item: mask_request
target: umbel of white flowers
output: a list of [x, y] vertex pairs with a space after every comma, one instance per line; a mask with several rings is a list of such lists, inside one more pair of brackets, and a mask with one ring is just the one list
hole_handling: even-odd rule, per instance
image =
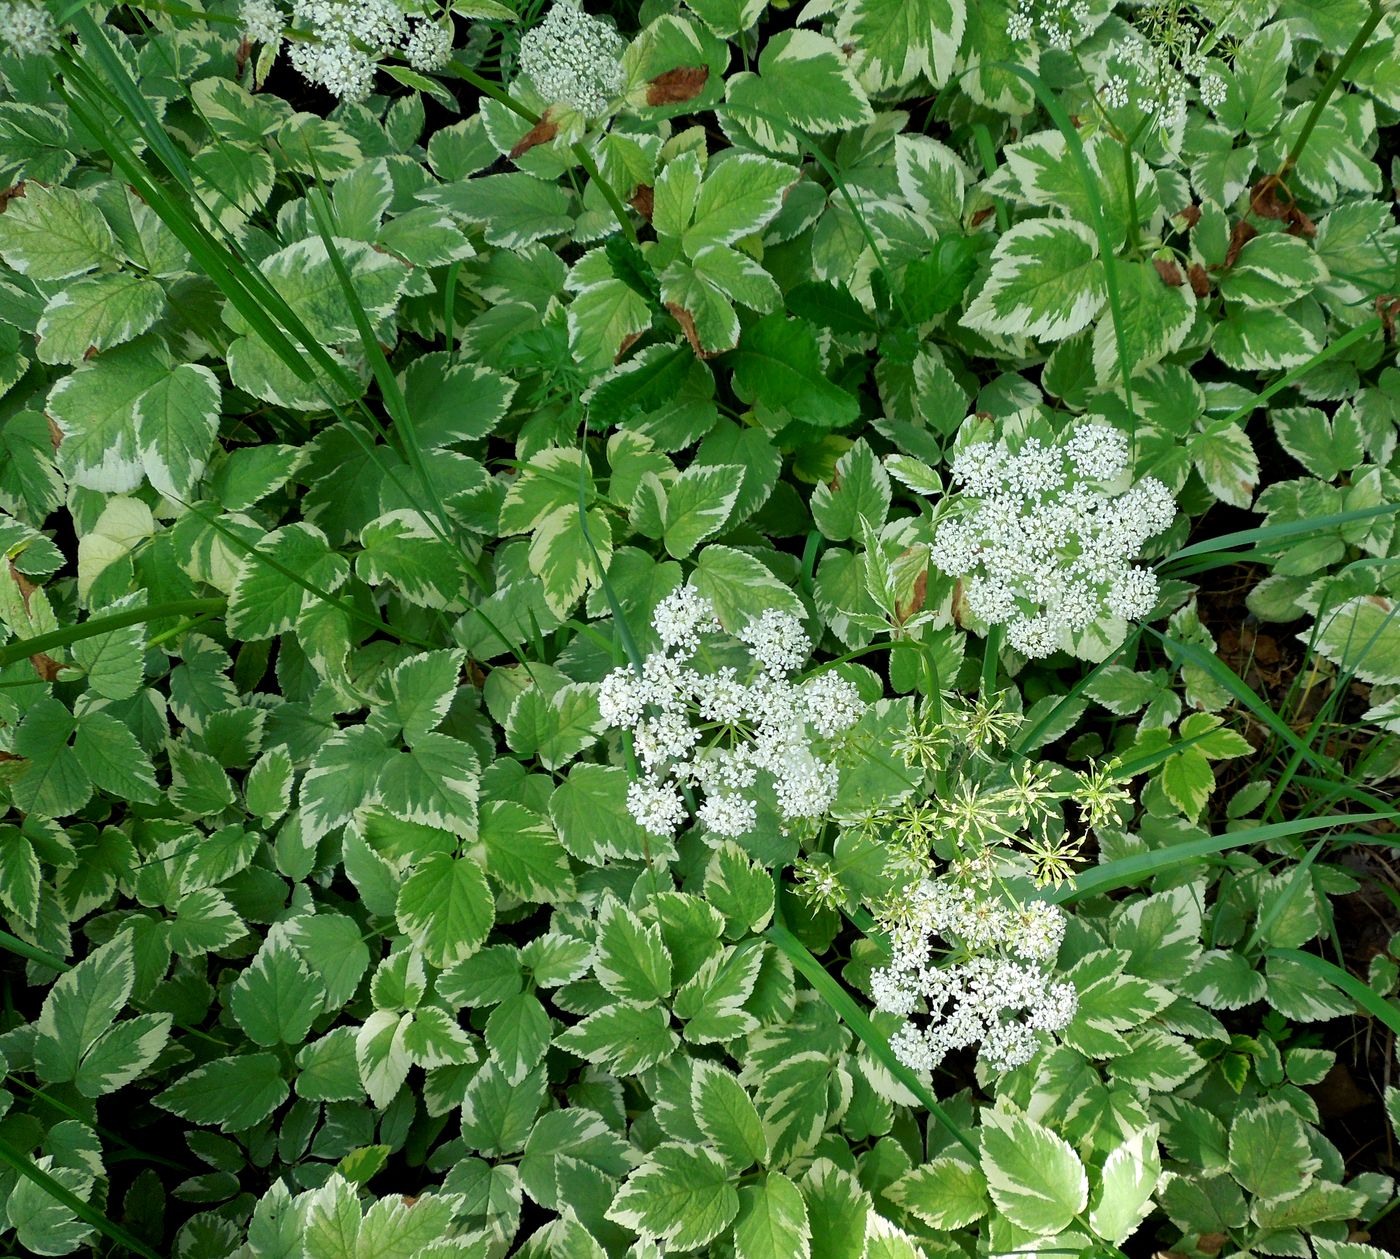
[[643, 776], [630, 784], [626, 804], [636, 822], [654, 835], [672, 837], [688, 816], [682, 790], [691, 787], [704, 795], [695, 815], [713, 833], [728, 836], [744, 835], [757, 823], [757, 798], [772, 800], [785, 820], [816, 818], [827, 812], [839, 788], [837, 767], [818, 754], [822, 744], [857, 723], [865, 707], [852, 683], [828, 671], [800, 684], [785, 676], [802, 664], [811, 646], [799, 622], [789, 614], [768, 609], [736, 635], [746, 646], [751, 665], [743, 673], [731, 664], [703, 671], [689, 663], [705, 637], [722, 633], [711, 604], [691, 587], [681, 587], [662, 600], [652, 621], [662, 649], [646, 657], [639, 672], [629, 666], [614, 670], [602, 681], [599, 697], [601, 715], [608, 725], [630, 729]]
[[1039, 1033], [1059, 1031], [1071, 1021], [1077, 1008], [1077, 994], [1072, 983], [1051, 983], [1047, 967], [1058, 951], [1066, 928], [1063, 912], [1042, 901], [1012, 906], [990, 889], [945, 878], [906, 887], [889, 919], [892, 962], [872, 975], [871, 994], [877, 1009], [904, 1016], [907, 1020], [890, 1039], [895, 1056], [911, 1070], [930, 1072], [952, 1050], [979, 1044], [979, 1057], [992, 1068], [1008, 1070], [1029, 1061], [1040, 1045]]
[[[452, 27], [424, 18], [411, 18], [392, 0], [293, 0], [291, 13], [292, 25], [310, 38], [288, 43], [288, 57], [301, 76], [349, 102], [361, 101], [372, 89], [377, 57], [399, 48], [411, 67], [424, 73], [440, 69], [452, 55]], [[243, 0], [241, 11], [242, 32], [251, 43], [280, 44], [287, 21], [276, 0]]]
[[1123, 434], [1105, 424], [1080, 424], [1063, 443], [1049, 444], [1027, 437], [1013, 454], [1005, 440], [967, 445], [954, 458], [950, 474], [964, 489], [951, 514], [938, 525], [933, 562], [947, 574], [966, 578], [965, 595], [972, 613], [989, 624], [1006, 624], [1010, 644], [1028, 657], [1043, 657], [1108, 615], [1130, 621], [1149, 615], [1157, 600], [1157, 576], [1130, 563], [1147, 540], [1171, 525], [1176, 503], [1166, 485], [1149, 476], [1119, 493], [1109, 487], [1125, 478], [1129, 469], [1128, 444]]
[[555, 3], [543, 20], [522, 36], [520, 48], [520, 67], [544, 99], [567, 107], [591, 119], [605, 113], [611, 99], [620, 93], [625, 81], [620, 59], [627, 45], [617, 31], [606, 22], [588, 15], [570, 3]]
[[16, 56], [36, 56], [47, 52], [57, 35], [57, 28], [49, 11], [44, 5], [33, 0], [13, 0], [5, 6], [0, 21], [0, 46]]

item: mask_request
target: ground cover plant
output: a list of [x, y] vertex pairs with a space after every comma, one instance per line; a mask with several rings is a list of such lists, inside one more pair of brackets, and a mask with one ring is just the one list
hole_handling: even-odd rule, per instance
[[1394, 359], [1400, 304], [1400, 11], [1371, 0], [597, 0], [211, 0], [112, 5], [9, 0], [0, 11], [0, 1152], [0, 1246], [5, 1253], [239, 1259], [650, 1259], [683, 1252], [743, 1259], [948, 1259], [1009, 1254], [1374, 1259], [1396, 1249], [1400, 900], [1393, 784], [1400, 773], [1400, 374]]

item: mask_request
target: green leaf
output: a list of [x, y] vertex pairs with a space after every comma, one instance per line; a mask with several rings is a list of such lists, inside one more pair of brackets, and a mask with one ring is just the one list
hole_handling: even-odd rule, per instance
[[702, 357], [709, 357], [733, 349], [738, 341], [740, 325], [737, 315], [727, 295], [703, 273], [683, 260], [677, 258], [660, 273], [661, 300], [681, 327], [696, 354]]
[[970, 1225], [988, 1213], [990, 1206], [986, 1178], [980, 1168], [959, 1155], [945, 1155], [907, 1173], [886, 1190], [888, 1197], [923, 1222], [940, 1231], [949, 1231]]
[[1363, 595], [1350, 599], [1334, 610], [1319, 616], [1320, 631], [1296, 635], [1300, 640], [1311, 644], [1319, 654], [1365, 683], [1391, 685], [1400, 682], [1400, 616], [1392, 600], [1381, 595]]
[[690, 466], [666, 487], [663, 539], [667, 553], [680, 560], [688, 557], [698, 544], [722, 530], [743, 487], [745, 469], [738, 464]]
[[855, 397], [829, 380], [814, 336], [802, 320], [790, 320], [778, 311], [745, 328], [732, 358], [735, 391], [747, 401], [760, 401], [770, 408], [782, 408], [804, 424], [819, 428], [840, 428], [852, 423], [859, 415], [859, 405]]
[[835, 41], [812, 30], [799, 28], [783, 31], [770, 38], [759, 57], [757, 75], [746, 71], [731, 74], [726, 81], [726, 102], [729, 110], [765, 149], [788, 149], [791, 142], [781, 123], [809, 133], [822, 134], [853, 128], [870, 121], [873, 115], [867, 99]]
[[1246, 242], [1233, 263], [1219, 278], [1218, 285], [1222, 297], [1249, 307], [1282, 307], [1307, 294], [1329, 277], [1325, 266], [1309, 244], [1301, 238], [1280, 231], [1257, 235]]
[[1291, 312], [1298, 309], [1260, 308], [1226, 305], [1224, 318], [1217, 326], [1210, 346], [1218, 358], [1228, 366], [1243, 371], [1266, 372], [1305, 364], [1322, 349], [1322, 340], [1312, 321], [1296, 318]]
[[333, 735], [321, 745], [302, 781], [299, 798], [303, 836], [310, 843], [349, 821], [360, 806], [374, 803], [378, 795], [377, 785], [380, 773], [390, 754], [379, 734], [367, 726], [354, 726]]
[[28, 1168], [84, 1203], [94, 1189], [94, 1176], [86, 1170], [54, 1164], [52, 1156], [45, 1156], [32, 1163], [26, 1160], [26, 1173], [18, 1179], [10, 1193], [7, 1204], [18, 1245], [34, 1255], [64, 1255], [74, 1253], [96, 1231], [93, 1224], [83, 1219], [65, 1202], [29, 1172]]
[[536, 527], [528, 552], [530, 569], [543, 582], [546, 605], [558, 616], [566, 617], [591, 584], [596, 584], [599, 562], [605, 570], [612, 553], [611, 526], [601, 507], [591, 507], [586, 512], [587, 536], [576, 503], [551, 513]]
[[541, 1002], [533, 994], [519, 993], [507, 997], [495, 1007], [485, 1025], [485, 1040], [493, 1061], [497, 1063], [507, 1082], [513, 1086], [519, 1084], [542, 1060], [554, 1034], [551, 1021]]
[[802, 606], [790, 588], [779, 581], [765, 565], [751, 555], [726, 546], [712, 544], [701, 552], [694, 572], [693, 583], [698, 593], [710, 601], [721, 624], [732, 633], [743, 628], [766, 608], [780, 609], [800, 618], [803, 614]]
[[382, 1109], [388, 1107], [402, 1087], [412, 1063], [407, 1044], [407, 1032], [412, 1023], [412, 1016], [389, 1010], [380, 1009], [374, 1011], [356, 1033], [355, 1052], [360, 1081], [375, 1107]]
[[133, 413], [138, 400], [149, 389], [167, 376], [168, 371], [148, 338], [121, 345], [79, 366], [58, 381], [50, 392], [45, 409], [64, 435], [57, 453], [57, 465], [68, 480], [93, 490], [122, 492], [133, 489], [141, 482], [142, 466]]
[[92, 351], [101, 351], [130, 340], [148, 330], [165, 310], [165, 292], [157, 282], [139, 279], [125, 272], [111, 272], [71, 283], [50, 298], [36, 328], [36, 351], [41, 361], [52, 364], [77, 364]]
[[489, 1060], [474, 1076], [463, 1100], [461, 1124], [462, 1137], [471, 1148], [482, 1154], [512, 1153], [524, 1148], [543, 1100], [547, 1081], [545, 1068], [541, 1066], [516, 1085], [509, 1084], [499, 1065]]
[[965, 0], [854, 0], [841, 9], [835, 34], [838, 45], [854, 47], [854, 72], [864, 88], [875, 94], [911, 86], [921, 75], [940, 88], [951, 74], [966, 24]]
[[1097, 257], [1097, 241], [1091, 229], [1071, 220], [1036, 219], [1017, 224], [1001, 235], [991, 255], [991, 269], [987, 280], [961, 320], [964, 325], [980, 332], [1061, 340], [1083, 329], [1099, 315], [1106, 302], [1103, 268]]
[[13, 800], [19, 808], [43, 817], [63, 817], [75, 813], [91, 797], [92, 783], [69, 745], [76, 724], [71, 714], [61, 702], [45, 697], [30, 707], [14, 736], [14, 749], [27, 763], [10, 788]]
[[71, 188], [28, 182], [21, 197], [12, 199], [0, 221], [0, 254], [14, 270], [36, 281], [59, 281], [117, 261], [116, 244], [110, 229], [92, 200]]
[[[696, 197], [692, 221], [682, 234], [682, 244], [688, 256], [694, 259], [707, 247], [729, 245], [762, 229], [781, 209], [786, 192], [801, 178], [801, 172], [788, 164], [754, 154], [736, 152], [710, 166]], [[778, 41], [779, 37], [769, 43], [770, 51]], [[806, 31], [786, 33], [809, 35]]]
[[658, 1005], [639, 1005], [627, 1002], [618, 1002], [595, 1012], [556, 1037], [555, 1044], [594, 1064], [604, 1066], [615, 1075], [634, 1075], [670, 1056], [679, 1045], [679, 1039], [671, 1029], [666, 1011]]
[[513, 895], [536, 904], [546, 904], [571, 900], [574, 893], [574, 882], [567, 854], [548, 821], [538, 814], [512, 801], [490, 801], [482, 810], [477, 839], [484, 847], [487, 873]]
[[[327, 346], [357, 341], [359, 334], [350, 297], [336, 269], [325, 240], [316, 236], [295, 242], [263, 260], [258, 269], [314, 337]], [[350, 278], [353, 294], [373, 326], [392, 318], [410, 271], [403, 262], [360, 241], [334, 236], [331, 241]], [[225, 320], [237, 334], [257, 332], [231, 305], [225, 308]]]
[[697, 1249], [716, 1238], [728, 1228], [739, 1212], [739, 1198], [723, 1160], [707, 1148], [664, 1143], [651, 1151], [645, 1162], [630, 1175], [607, 1211], [607, 1218], [633, 1231], [649, 1233], [677, 1251]]
[[806, 1206], [801, 1193], [793, 1182], [781, 1173], [774, 1171], [767, 1173], [759, 1183], [741, 1187], [739, 1191], [739, 1213], [734, 1225], [735, 1259], [807, 1259], [812, 1254], [810, 1225]]
[[475, 836], [478, 824], [477, 812], [479, 761], [470, 745], [440, 733], [432, 733], [421, 737], [412, 748], [391, 755], [380, 772], [379, 785], [380, 797], [385, 810], [405, 821], [451, 831], [465, 837]]
[[1116, 326], [1112, 319], [1102, 320], [1095, 329], [1093, 345], [1094, 368], [1101, 381], [1112, 381], [1120, 375], [1120, 334], [1122, 339], [1122, 358], [1131, 365], [1131, 375], [1137, 375], [1180, 348], [1190, 332], [1196, 317], [1196, 305], [1190, 285], [1167, 285], [1149, 261], [1129, 262], [1115, 260], [1122, 314]]
[[289, 573], [322, 590], [333, 592], [346, 581], [350, 569], [345, 559], [332, 551], [325, 535], [315, 526], [300, 521], [272, 531], [257, 543], [253, 553], [242, 556], [228, 607], [227, 622], [230, 633], [246, 642], [269, 638], [293, 629], [313, 595]]
[[1198, 818], [1215, 786], [1215, 776], [1208, 760], [1199, 748], [1192, 746], [1170, 756], [1161, 768], [1160, 781], [1169, 798], [1191, 820]]
[[838, 460], [831, 480], [818, 485], [813, 492], [810, 505], [814, 523], [830, 541], [843, 541], [862, 535], [862, 523], [877, 532], [885, 523], [891, 499], [890, 477], [865, 440], [861, 438]]
[[1100, 1182], [1096, 1187], [1089, 1216], [1090, 1226], [1101, 1239], [1118, 1246], [1133, 1234], [1153, 1208], [1152, 1196], [1162, 1171], [1158, 1142], [1158, 1129], [1155, 1124], [1136, 1131], [1111, 1150], [1104, 1164]]
[[1223, 502], [1240, 507], [1250, 507], [1259, 480], [1260, 465], [1250, 439], [1239, 425], [1225, 421], [1214, 421], [1188, 439], [1187, 450], [1201, 478], [1213, 494]]
[[254, 1043], [267, 1048], [282, 1044], [297, 1046], [305, 1040], [315, 1018], [323, 1011], [327, 989], [281, 932], [265, 939], [252, 962], [241, 974], [229, 993], [229, 1008], [241, 1028]]
[[413, 940], [431, 964], [444, 968], [471, 955], [484, 941], [496, 918], [494, 900], [482, 870], [471, 859], [438, 853], [426, 858], [404, 882], [398, 894], [395, 915], [400, 928]]
[[453, 650], [420, 653], [399, 663], [385, 677], [382, 688], [387, 701], [382, 714], [402, 730], [404, 741], [411, 745], [440, 725], [458, 691], [461, 671], [465, 660], [465, 652]]
[[733, 1172], [742, 1172], [757, 1164], [766, 1164], [770, 1155], [761, 1117], [751, 1098], [733, 1074], [713, 1062], [696, 1059], [692, 1077], [691, 1103], [696, 1123], [709, 1141], [724, 1158]]
[[415, 359], [401, 375], [400, 382], [419, 442], [426, 449], [436, 449], [462, 442], [478, 440], [488, 435], [505, 415], [516, 390], [515, 382], [483, 365], [461, 361], [454, 363], [446, 352], [432, 352]]
[[173, 1018], [167, 1013], [142, 1015], [117, 1023], [101, 1036], [84, 1057], [74, 1078], [75, 1087], [84, 1097], [95, 1098], [106, 1095], [134, 1080], [151, 1065], [166, 1047]]
[[1355, 408], [1345, 404], [1330, 418], [1322, 410], [1312, 407], [1276, 408], [1269, 415], [1280, 444], [1317, 478], [1330, 482], [1337, 480], [1343, 473], [1354, 471], [1364, 460], [1365, 447], [1362, 429]]
[[686, 0], [686, 5], [717, 37], [727, 39], [746, 31], [755, 24], [767, 5], [767, 0]]
[[469, 222], [482, 224], [488, 243], [515, 250], [536, 240], [567, 233], [572, 227], [569, 195], [563, 188], [522, 172], [509, 172], [450, 183], [426, 192], [422, 199], [443, 207]]
[[75, 661], [85, 670], [88, 687], [94, 693], [110, 700], [127, 700], [140, 689], [144, 674], [145, 627], [137, 624], [119, 628], [104, 634], [96, 634], [74, 643], [71, 650]]
[[237, 1132], [255, 1125], [268, 1116], [287, 1098], [289, 1090], [276, 1057], [271, 1053], [260, 1052], [247, 1055], [235, 1055], [217, 1059], [191, 1070], [153, 1099], [155, 1105], [199, 1125], [217, 1126], [224, 1132]]
[[1024, 1115], [984, 1110], [982, 1114], [981, 1164], [993, 1202], [1014, 1224], [1036, 1236], [1054, 1235], [1064, 1231], [1088, 1203], [1088, 1181], [1083, 1165], [1068, 1142]]
[[676, 993], [672, 1007], [676, 1017], [687, 1021], [685, 1039], [697, 1044], [731, 1040], [757, 1029], [759, 1019], [744, 1007], [755, 987], [763, 959], [763, 944], [756, 940], [750, 940], [708, 957], [694, 974]]
[[86, 711], [80, 720], [73, 750], [74, 759], [96, 787], [122, 799], [143, 803], [153, 803], [161, 797], [152, 764], [131, 730], [107, 711]]
[[725, 934], [733, 940], [762, 930], [772, 916], [774, 905], [774, 890], [771, 878], [737, 843], [726, 839], [715, 848], [706, 870], [703, 887], [705, 900], [723, 915], [726, 921]]
[[212, 371], [205, 366], [181, 365], [142, 394], [135, 404], [136, 437], [144, 470], [152, 485], [161, 493], [177, 500], [189, 498], [203, 475], [218, 430], [221, 406], [221, 386]]
[[522, 691], [512, 703], [505, 725], [507, 744], [513, 751], [526, 755], [537, 755], [546, 768], [555, 770], [574, 758], [578, 753], [596, 741], [603, 728], [595, 689], [588, 684], [569, 683], [550, 693], [537, 686]]
[[616, 363], [636, 337], [651, 327], [652, 311], [646, 300], [621, 280], [610, 278], [580, 288], [566, 310], [570, 346], [580, 367], [590, 373], [603, 372]]
[[669, 847], [662, 841], [649, 836], [632, 818], [625, 805], [629, 781], [627, 770], [621, 767], [592, 764], [575, 764], [550, 797], [550, 815], [563, 845], [571, 856], [590, 865], [601, 866], [610, 858], [638, 860], [660, 855]]
[[133, 936], [128, 930], [94, 951], [83, 961], [60, 976], [47, 994], [37, 1023], [34, 1044], [34, 1064], [39, 1078], [52, 1082], [73, 1081], [83, 1060], [112, 1025], [130, 997], [135, 977]]
[[1230, 1127], [1229, 1150], [1230, 1173], [1238, 1183], [1256, 1197], [1267, 1199], [1291, 1195], [1307, 1187], [1321, 1163], [1311, 1155], [1304, 1126], [1297, 1114], [1286, 1103], [1274, 1102], [1238, 1112]]
[[594, 975], [607, 991], [624, 1000], [644, 1004], [667, 999], [672, 993], [671, 958], [665, 947], [660, 928], [655, 924], [643, 924], [636, 914], [614, 898], [608, 897], [599, 910]]
[[41, 871], [38, 858], [31, 843], [17, 826], [0, 823], [0, 902], [10, 914], [31, 927], [35, 925], [39, 904]]

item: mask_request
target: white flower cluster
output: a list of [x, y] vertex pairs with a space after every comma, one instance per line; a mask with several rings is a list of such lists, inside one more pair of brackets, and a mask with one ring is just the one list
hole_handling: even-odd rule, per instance
[[[1059, 1031], [1070, 1022], [1078, 1006], [1073, 984], [1051, 982], [1046, 966], [1058, 952], [1066, 926], [1062, 911], [1041, 901], [1018, 907], [969, 885], [942, 878], [905, 888], [891, 935], [892, 963], [873, 974], [871, 990], [876, 1009], [909, 1018], [891, 1039], [892, 1049], [903, 1064], [915, 1071], [931, 1071], [950, 1051], [980, 1043], [979, 1057], [995, 1069], [1010, 1069], [1029, 1061], [1040, 1046], [1038, 1033]], [[939, 940], [944, 952], [956, 950], [956, 959], [939, 964]]]
[[1088, 33], [1090, 8], [1086, 0], [1019, 0], [1018, 7], [1007, 20], [1007, 34], [1013, 41], [1024, 42], [1038, 35], [1048, 47], [1066, 52]]
[[1198, 81], [1197, 92], [1204, 105], [1213, 110], [1223, 102], [1227, 89], [1223, 78], [1207, 69], [1206, 57], [1200, 52], [1150, 38], [1123, 40], [1115, 46], [1111, 57], [1120, 71], [1109, 75], [1099, 89], [1108, 108], [1123, 109], [1133, 102], [1165, 131], [1174, 132], [1184, 125], [1193, 79]]
[[682, 789], [695, 788], [704, 794], [695, 816], [713, 833], [730, 837], [744, 834], [755, 826], [759, 793], [775, 802], [784, 819], [818, 818], [828, 810], [838, 788], [837, 767], [817, 754], [816, 745], [851, 728], [865, 709], [853, 684], [829, 672], [798, 685], [785, 676], [801, 664], [811, 646], [799, 622], [789, 614], [768, 610], [736, 636], [747, 645], [752, 664], [744, 678], [730, 665], [703, 672], [690, 663], [704, 637], [722, 630], [709, 602], [690, 587], [682, 587], [660, 601], [652, 622], [663, 648], [647, 657], [639, 673], [629, 666], [616, 669], [603, 680], [599, 695], [600, 713], [609, 726], [629, 728], [644, 776], [629, 786], [628, 809], [640, 826], [659, 836], [673, 836], [688, 816]]
[[[392, 0], [292, 0], [291, 23], [309, 38], [288, 43], [288, 56], [301, 76], [347, 101], [360, 101], [371, 92], [378, 58], [393, 50], [401, 50], [410, 67], [425, 73], [440, 69], [452, 55], [452, 27], [423, 18], [411, 18]], [[242, 0], [241, 23], [245, 37], [253, 43], [279, 44], [289, 20], [274, 0]]]
[[553, 103], [562, 104], [590, 118], [605, 114], [610, 100], [621, 92], [625, 79], [620, 60], [627, 44], [613, 27], [562, 0], [552, 6], [545, 18], [521, 38], [520, 66], [542, 96]]
[[1149, 476], [1116, 495], [1106, 486], [1125, 477], [1129, 468], [1127, 440], [1116, 430], [1103, 424], [1082, 424], [1063, 443], [1049, 444], [1028, 437], [1013, 454], [1004, 441], [975, 443], [964, 448], [952, 461], [952, 478], [965, 489], [959, 512], [938, 525], [933, 560], [946, 574], [968, 578], [964, 591], [973, 614], [990, 624], [1007, 624], [1009, 643], [1029, 658], [1049, 655], [1068, 634], [1080, 633], [1108, 614], [1130, 621], [1150, 613], [1159, 590], [1155, 575], [1130, 563], [1147, 540], [1168, 527], [1176, 512], [1170, 490]]
[[37, 56], [46, 53], [58, 35], [57, 28], [48, 9], [36, 0], [11, 0], [0, 19], [0, 43], [16, 56]]

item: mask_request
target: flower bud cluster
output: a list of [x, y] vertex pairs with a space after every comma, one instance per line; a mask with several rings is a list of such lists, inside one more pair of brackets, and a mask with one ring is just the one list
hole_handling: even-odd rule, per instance
[[[452, 28], [423, 17], [411, 18], [392, 0], [292, 0], [290, 24], [308, 38], [288, 42], [288, 55], [294, 67], [306, 79], [351, 103], [369, 96], [379, 58], [394, 50], [400, 51], [411, 67], [424, 73], [440, 69], [452, 55]], [[242, 0], [241, 19], [244, 35], [251, 42], [278, 45], [289, 22], [275, 0]]]
[[613, 27], [562, 0], [553, 5], [543, 20], [526, 33], [520, 43], [520, 66], [543, 98], [574, 110], [592, 119], [606, 113], [611, 99], [621, 93], [625, 80], [620, 60], [627, 44]]
[[1029, 1061], [1041, 1044], [1039, 1033], [1059, 1031], [1071, 1021], [1078, 1005], [1073, 984], [1051, 982], [1049, 968], [1063, 940], [1066, 920], [1061, 910], [1043, 902], [1013, 903], [988, 888], [947, 878], [911, 884], [884, 914], [890, 929], [892, 962], [872, 975], [871, 992], [876, 1008], [908, 1019], [890, 1039], [897, 1058], [913, 1071], [932, 1071], [950, 1051], [978, 1044], [980, 1059], [994, 1068], [1008, 1070]]
[[1063, 442], [1051, 444], [1030, 436], [1013, 452], [1004, 441], [969, 444], [952, 460], [952, 478], [965, 490], [952, 514], [938, 526], [933, 562], [947, 574], [965, 578], [965, 596], [972, 613], [989, 624], [1007, 624], [1009, 643], [1028, 657], [1044, 657], [1108, 615], [1130, 621], [1148, 615], [1156, 603], [1158, 586], [1155, 574], [1130, 564], [1147, 540], [1171, 525], [1176, 508], [1168, 487], [1148, 476], [1119, 494], [1108, 487], [1129, 473], [1128, 445], [1122, 434], [1105, 424], [1082, 424]]
[[826, 672], [800, 685], [786, 676], [804, 661], [811, 646], [799, 622], [789, 614], [768, 610], [736, 635], [746, 646], [751, 665], [742, 672], [731, 664], [702, 670], [691, 662], [707, 638], [722, 633], [711, 604], [690, 587], [682, 587], [660, 601], [652, 622], [663, 649], [647, 656], [640, 671], [623, 666], [604, 678], [599, 693], [600, 714], [609, 725], [629, 729], [643, 776], [629, 787], [628, 808], [638, 824], [657, 836], [673, 836], [689, 814], [682, 791], [693, 788], [704, 795], [695, 815], [713, 834], [742, 836], [756, 825], [758, 798], [772, 801], [787, 820], [818, 818], [830, 808], [839, 784], [837, 767], [818, 753], [823, 745], [857, 723], [865, 707], [852, 683]]

